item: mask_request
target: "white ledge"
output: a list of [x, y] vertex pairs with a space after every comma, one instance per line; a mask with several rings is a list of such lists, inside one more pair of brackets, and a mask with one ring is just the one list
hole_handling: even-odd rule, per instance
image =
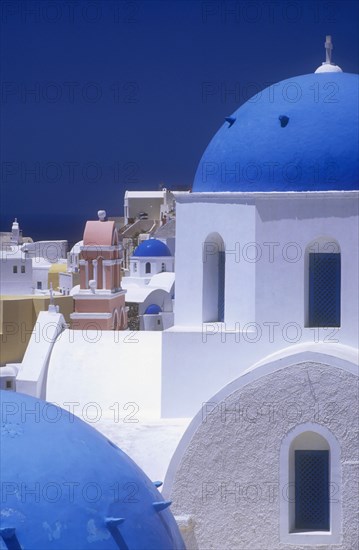
[[343, 191], [337, 190], [339, 191], [290, 191], [284, 192], [280, 191], [258, 192], [197, 192], [189, 193], [184, 195], [174, 192], [176, 202], [181, 203], [203, 202], [216, 199], [219, 202], [226, 202], [229, 200], [235, 202], [245, 201], [259, 199], [281, 199], [285, 198], [298, 199], [305, 199], [310, 197], [312, 199], [319, 199], [328, 198], [335, 199], [339, 198], [344, 199], [351, 199], [359, 197], [359, 190]]

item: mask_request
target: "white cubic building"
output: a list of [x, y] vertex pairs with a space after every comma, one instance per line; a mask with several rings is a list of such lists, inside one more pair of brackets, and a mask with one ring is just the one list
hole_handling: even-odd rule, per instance
[[12, 245], [3, 245], [2, 249], [0, 252], [0, 294], [7, 295], [24, 295], [33, 293], [33, 272], [32, 261], [21, 249], [18, 244]]
[[[358, 297], [359, 235], [358, 212], [359, 167], [358, 142], [358, 75], [344, 73], [329, 60], [321, 71], [284, 81], [265, 89], [228, 117], [207, 148], [198, 167], [191, 195], [177, 199], [176, 280], [175, 325], [163, 334], [162, 414], [172, 416], [195, 416], [171, 460], [164, 486], [164, 495], [174, 501], [173, 509], [180, 518], [186, 515], [193, 534], [187, 539], [190, 548], [227, 548], [265, 550], [315, 548], [349, 550], [358, 546], [359, 536], [357, 519], [358, 477]], [[334, 92], [328, 101], [327, 90]]]

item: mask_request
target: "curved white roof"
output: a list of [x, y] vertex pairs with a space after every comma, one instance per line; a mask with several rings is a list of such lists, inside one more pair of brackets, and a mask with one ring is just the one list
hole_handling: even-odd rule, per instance
[[173, 285], [175, 281], [175, 273], [173, 272], [163, 272], [153, 275], [147, 287], [154, 288], [159, 288], [164, 290], [169, 293], [171, 292]]

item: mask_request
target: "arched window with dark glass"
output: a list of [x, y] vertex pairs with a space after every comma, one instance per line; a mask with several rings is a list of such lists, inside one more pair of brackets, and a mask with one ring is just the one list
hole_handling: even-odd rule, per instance
[[225, 251], [223, 239], [218, 233], [212, 233], [207, 238], [203, 245], [203, 322], [224, 322], [225, 308]]
[[224, 322], [225, 295], [225, 251], [218, 251], [218, 321]]
[[146, 274], [152, 273], [151, 272], [151, 264], [150, 262], [146, 262], [145, 266], [145, 270]]
[[306, 275], [305, 279], [306, 295], [306, 327], [339, 327], [341, 323], [341, 258], [340, 247], [337, 241], [328, 237], [319, 237], [309, 244], [306, 249], [306, 260], [305, 265]]
[[329, 450], [295, 450], [295, 529], [309, 531], [329, 531]]
[[341, 447], [339, 443], [331, 432], [325, 426], [312, 422], [308, 422], [290, 429], [282, 441], [280, 456], [280, 478], [283, 489], [280, 501], [280, 532], [281, 542], [291, 544], [296, 547], [332, 544], [339, 543], [341, 538], [342, 520], [342, 497]]

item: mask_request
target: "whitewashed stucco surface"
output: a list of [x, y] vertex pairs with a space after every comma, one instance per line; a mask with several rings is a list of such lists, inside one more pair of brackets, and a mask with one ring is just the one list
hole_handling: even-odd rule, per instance
[[109, 418], [117, 418], [131, 420], [131, 414], [139, 418], [159, 419], [161, 402], [161, 351], [162, 333], [146, 331], [107, 331], [65, 330], [58, 338], [53, 348], [48, 369], [46, 393], [46, 399], [72, 412], [86, 420]]
[[169, 463], [178, 444], [191, 419], [169, 419], [151, 420], [145, 419], [139, 414], [132, 419], [139, 422], [115, 422], [113, 418], [103, 418], [97, 422], [90, 424], [117, 445], [136, 462], [137, 465], [154, 481], [163, 481], [165, 477]]
[[[189, 516], [194, 523], [194, 532], [198, 548], [205, 550], [306, 550], [312, 548], [338, 550], [353, 550], [358, 547], [358, 446], [357, 442], [358, 422], [358, 391], [357, 378], [354, 374], [332, 366], [311, 362], [307, 362], [284, 368], [255, 380], [230, 394], [221, 403], [228, 411], [237, 408], [238, 414], [221, 415], [221, 404], [199, 425], [182, 457], [174, 477], [170, 497], [173, 501], [172, 510], [176, 516]], [[334, 506], [342, 507], [341, 544], [311, 545], [293, 545], [280, 542], [280, 502], [282, 488], [280, 484], [280, 450], [283, 439], [296, 425], [314, 421], [330, 430], [341, 446], [342, 500]]]

